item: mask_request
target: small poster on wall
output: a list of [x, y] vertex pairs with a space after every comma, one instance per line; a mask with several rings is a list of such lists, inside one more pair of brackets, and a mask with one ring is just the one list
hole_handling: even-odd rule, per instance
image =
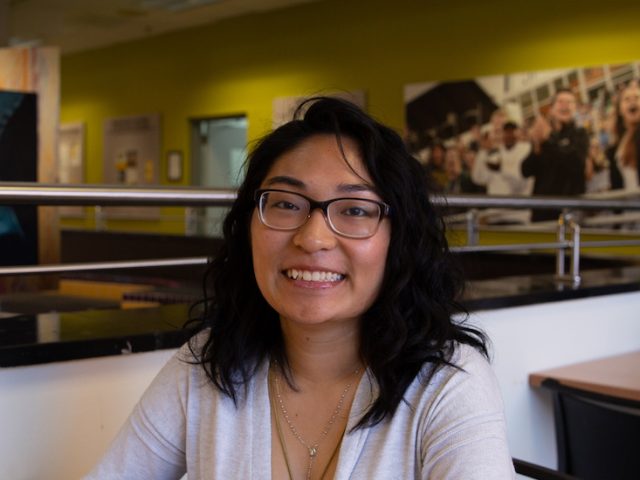
[[[423, 83], [407, 85], [404, 92], [407, 129], [406, 141], [414, 156], [419, 159], [439, 190], [445, 193], [480, 193], [515, 196], [540, 195], [560, 197], [584, 195], [626, 198], [640, 194], [640, 61], [626, 63], [498, 75], [457, 81]], [[485, 218], [486, 223], [512, 224], [557, 220], [559, 212], [550, 210], [521, 211], [498, 211]], [[613, 215], [609, 224], [601, 217], [598, 224], [619, 228], [618, 220]]]
[[[103, 183], [111, 185], [121, 185], [137, 187], [156, 185], [159, 179], [160, 149], [160, 114], [154, 114], [106, 119], [104, 126], [104, 166]], [[106, 215], [111, 218], [159, 218], [159, 207], [110, 207], [105, 209]]]
[[326, 96], [344, 99], [349, 101], [357, 105], [364, 110], [366, 110], [366, 98], [364, 90], [356, 90], [352, 91], [341, 91], [321, 92], [305, 96], [278, 97], [273, 100], [273, 127], [274, 129], [287, 122], [293, 119], [293, 115], [300, 104], [309, 98], [317, 96]]
[[[61, 124], [59, 128], [58, 147], [58, 183], [66, 185], [78, 185], [84, 183], [84, 148], [85, 128], [84, 123], [81, 122]], [[80, 206], [60, 206], [59, 211], [60, 217], [81, 217], [83, 214], [84, 207]]]

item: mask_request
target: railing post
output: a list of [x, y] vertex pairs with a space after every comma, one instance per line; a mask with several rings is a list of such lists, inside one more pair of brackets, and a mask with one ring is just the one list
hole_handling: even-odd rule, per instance
[[469, 209], [466, 213], [467, 237], [467, 246], [476, 246], [479, 242], [478, 214], [477, 209]]
[[572, 232], [571, 257], [571, 273], [572, 281], [574, 285], [579, 285], [581, 281], [580, 272], [580, 244], [581, 228], [579, 224], [572, 219], [570, 219], [570, 225]]
[[198, 234], [199, 216], [199, 207], [185, 207], [185, 236], [194, 236]]
[[94, 227], [96, 231], [102, 231], [106, 230], [106, 218], [104, 210], [102, 206], [96, 205], [98, 206], [94, 206], [94, 219], [95, 227]]
[[569, 281], [575, 286], [579, 285], [581, 280], [580, 273], [580, 241], [581, 227], [575, 220], [575, 216], [565, 210], [558, 218], [558, 224], [557, 237], [558, 243], [566, 243], [567, 226], [571, 232], [571, 261], [570, 272], [567, 276], [565, 269], [565, 252], [566, 246], [558, 248], [556, 255], [556, 276], [558, 280], [565, 281]]
[[[556, 276], [559, 278], [563, 278], [565, 275], [565, 251], [564, 247], [558, 247], [556, 254]], [[557, 239], [558, 243], [564, 243], [566, 240], [566, 215], [568, 215], [564, 212], [559, 215], [557, 223]]]

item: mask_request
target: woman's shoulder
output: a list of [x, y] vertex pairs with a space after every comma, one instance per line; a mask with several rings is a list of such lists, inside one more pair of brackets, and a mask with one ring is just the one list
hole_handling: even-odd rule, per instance
[[489, 359], [477, 348], [471, 345], [462, 343], [455, 343], [453, 347], [453, 353], [450, 362], [451, 375], [474, 376], [477, 378], [494, 377], [493, 371]]
[[187, 365], [199, 366], [201, 367], [204, 349], [205, 348], [211, 334], [211, 329], [206, 328], [195, 333], [184, 343], [179, 347], [172, 360]]
[[199, 338], [193, 337], [177, 349], [160, 370], [154, 379], [152, 387], [160, 388], [172, 388], [168, 385], [178, 385], [180, 390], [188, 390], [193, 384], [203, 382], [206, 377], [206, 373], [199, 361]]
[[453, 349], [453, 353], [451, 358], [451, 362], [454, 366], [465, 370], [465, 366], [469, 368], [479, 368], [490, 367], [489, 359], [477, 348], [471, 345], [463, 343], [455, 342], [452, 347]]
[[465, 370], [468, 368], [479, 368], [489, 366], [489, 361], [479, 348], [469, 344], [453, 341], [442, 350], [441, 356], [444, 360], [440, 363], [436, 363], [432, 361], [425, 362], [421, 370], [420, 374], [437, 374], [441, 369], [449, 374], [458, 370]]
[[185, 356], [189, 358], [195, 358], [199, 357], [202, 350], [210, 339], [211, 332], [211, 328], [205, 328], [193, 334], [179, 349], [180, 355]]
[[[192, 393], [196, 391], [201, 395], [203, 388], [211, 394], [221, 395], [212, 378], [212, 364], [207, 358], [205, 349], [208, 347], [211, 333], [210, 329], [204, 329], [194, 335], [176, 351], [164, 368], [164, 376], [171, 378], [179, 383], [185, 389]], [[266, 381], [268, 362], [261, 362], [255, 369], [252, 376], [246, 384], [244, 389], [240, 388], [237, 392], [238, 398], [242, 398], [243, 394], [254, 389], [257, 383]]]
[[448, 363], [436, 367], [432, 364], [425, 364], [420, 374], [419, 383], [426, 394], [449, 395], [453, 394], [460, 395], [469, 394], [477, 398], [477, 395], [483, 395], [490, 402], [500, 397], [497, 380], [487, 357], [476, 348], [470, 345], [461, 343], [453, 343], [452, 352]]

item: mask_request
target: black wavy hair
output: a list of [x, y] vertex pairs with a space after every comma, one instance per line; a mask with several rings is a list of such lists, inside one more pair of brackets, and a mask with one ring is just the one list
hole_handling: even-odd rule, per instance
[[[379, 395], [356, 428], [375, 424], [394, 413], [409, 385], [428, 362], [436, 368], [427, 369], [432, 373], [440, 366], [450, 363], [455, 342], [470, 344], [487, 356], [486, 339], [482, 332], [453, 320], [453, 316], [465, 311], [457, 301], [462, 292], [464, 281], [448, 249], [443, 219], [429, 199], [430, 186], [420, 164], [408, 152], [399, 135], [375, 120], [351, 103], [334, 98], [321, 97], [308, 100], [297, 111], [293, 119], [264, 137], [249, 155], [246, 177], [223, 224], [224, 242], [207, 271], [205, 308], [199, 324], [210, 331], [204, 344], [192, 347], [197, 360], [217, 388], [237, 402], [239, 395], [262, 362], [271, 359], [288, 366], [278, 315], [261, 295], [254, 276], [250, 244], [250, 221], [255, 208], [254, 195], [277, 159], [304, 141], [316, 135], [331, 134], [340, 139], [347, 137], [358, 143], [363, 162], [383, 201], [391, 206], [391, 234], [383, 281], [377, 299], [361, 317], [360, 332], [360, 355], [379, 385]], [[429, 382], [429, 374], [422, 381]]]

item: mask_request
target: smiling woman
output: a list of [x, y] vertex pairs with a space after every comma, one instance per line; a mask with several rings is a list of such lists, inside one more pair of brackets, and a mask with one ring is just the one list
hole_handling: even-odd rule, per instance
[[620, 90], [616, 104], [615, 133], [615, 142], [607, 149], [606, 154], [609, 160], [610, 172], [610, 180], [612, 188], [623, 188], [629, 190], [636, 190], [640, 184], [640, 86], [637, 81], [633, 81]]
[[348, 102], [328, 98], [311, 99], [307, 111], [265, 137], [250, 155], [246, 178], [224, 223], [224, 243], [210, 267], [205, 313], [198, 321], [200, 330], [163, 369], [146, 392], [101, 463], [87, 478], [179, 478], [185, 471], [197, 478], [374, 479], [378, 478], [505, 479], [515, 476], [506, 443], [503, 408], [496, 381], [487, 360], [484, 334], [453, 320], [463, 282], [450, 258], [442, 220], [429, 200], [430, 186], [417, 161], [408, 154], [399, 136]]

